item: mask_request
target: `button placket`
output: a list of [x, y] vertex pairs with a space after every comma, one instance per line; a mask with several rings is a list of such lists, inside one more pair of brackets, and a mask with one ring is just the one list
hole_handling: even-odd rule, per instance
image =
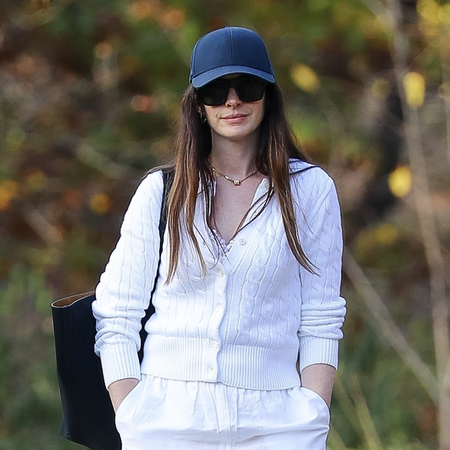
[[218, 374], [218, 354], [221, 348], [221, 337], [219, 331], [220, 325], [224, 317], [226, 298], [225, 294], [227, 282], [227, 275], [224, 267], [219, 264], [215, 272], [215, 302], [214, 309], [211, 316], [208, 337], [208, 349], [206, 353], [205, 366], [206, 373], [204, 374], [209, 381], [216, 381]]

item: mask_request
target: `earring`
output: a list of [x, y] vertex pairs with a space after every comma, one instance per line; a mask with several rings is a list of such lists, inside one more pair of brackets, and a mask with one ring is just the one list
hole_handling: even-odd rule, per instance
[[202, 123], [206, 123], [207, 119], [206, 120], [206, 116], [202, 110], [199, 110], [200, 119]]

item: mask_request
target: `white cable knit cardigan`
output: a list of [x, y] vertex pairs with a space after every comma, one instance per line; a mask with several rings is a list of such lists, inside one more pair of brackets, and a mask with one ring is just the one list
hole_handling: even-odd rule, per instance
[[169, 255], [169, 242], [166, 234], [162, 256], [159, 281], [153, 299], [156, 312], [145, 326], [149, 334], [144, 346], [144, 358], [140, 366], [138, 358], [140, 320], [148, 304], [158, 263], [159, 245], [158, 227], [163, 185], [161, 172], [150, 173], [141, 183], [132, 199], [121, 229], [121, 236], [97, 287], [93, 311], [97, 321], [96, 351], [101, 357], [106, 385], [124, 378], [138, 378], [143, 373], [165, 378], [189, 381], [219, 382], [241, 388], [268, 390], [289, 388], [300, 384], [295, 362], [300, 358], [300, 369], [315, 363], [323, 363], [338, 367], [338, 344], [345, 313], [345, 301], [340, 296], [342, 245], [340, 209], [333, 181], [323, 170], [300, 161], [291, 161], [291, 172], [301, 171], [290, 177], [301, 245], [317, 272], [312, 275], [296, 261], [288, 245], [277, 200], [274, 196], [259, 216], [252, 220], [261, 207], [269, 188], [269, 181], [265, 178], [257, 189], [253, 206], [244, 227], [239, 231], [225, 255], [220, 251], [204, 221], [204, 202], [199, 194], [195, 219], [196, 234], [208, 269], [205, 277], [202, 273], [195, 250], [184, 235], [178, 268], [172, 281], [166, 285]]

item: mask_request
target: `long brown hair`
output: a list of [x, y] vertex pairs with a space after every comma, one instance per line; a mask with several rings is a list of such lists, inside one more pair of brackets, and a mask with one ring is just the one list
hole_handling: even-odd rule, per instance
[[[191, 84], [183, 95], [180, 121], [178, 131], [174, 163], [166, 167], [174, 169], [174, 178], [168, 201], [168, 227], [170, 242], [170, 258], [168, 280], [172, 278], [176, 270], [179, 258], [181, 241], [181, 227], [185, 227], [197, 253], [203, 270], [206, 268], [194, 230], [194, 217], [199, 187], [202, 186], [202, 195], [206, 205], [205, 212], [210, 210], [210, 195], [209, 188], [214, 177], [208, 160], [211, 150], [211, 132], [208, 124], [202, 121], [198, 111], [200, 106], [197, 101], [195, 90]], [[286, 118], [284, 110], [282, 94], [277, 84], [268, 84], [265, 95], [265, 114], [260, 126], [259, 151], [256, 157], [256, 167], [258, 171], [269, 178], [272, 186], [268, 196], [268, 201], [275, 195], [279, 202], [285, 231], [290, 248], [298, 262], [309, 271], [313, 271], [311, 264], [305, 254], [299, 241], [290, 184], [289, 158], [307, 161], [305, 155], [301, 152]], [[209, 214], [205, 221], [211, 226]]]

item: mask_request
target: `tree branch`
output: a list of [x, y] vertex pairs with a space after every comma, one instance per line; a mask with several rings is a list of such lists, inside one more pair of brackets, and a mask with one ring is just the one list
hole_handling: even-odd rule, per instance
[[437, 380], [429, 368], [415, 351], [409, 344], [398, 326], [392, 317], [388, 309], [358, 264], [347, 250], [344, 259], [344, 271], [376, 321], [376, 330], [381, 331], [384, 336], [400, 357], [416, 376], [432, 400], [437, 403], [438, 399], [438, 395]]

